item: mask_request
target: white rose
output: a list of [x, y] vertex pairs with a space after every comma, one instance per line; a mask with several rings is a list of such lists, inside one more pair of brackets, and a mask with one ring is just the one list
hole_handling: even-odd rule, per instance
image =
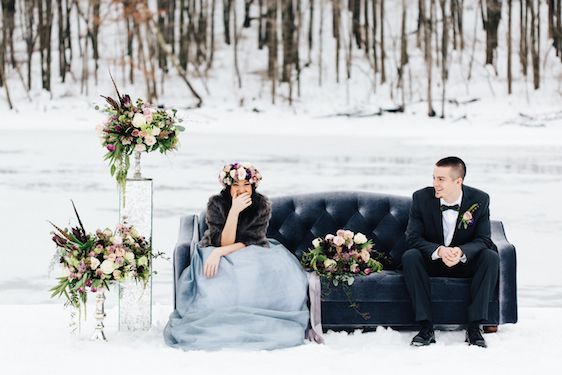
[[246, 177], [246, 170], [242, 167], [241, 167], [237, 170], [238, 180], [244, 180]]
[[234, 179], [236, 179], [236, 170], [232, 169], [234, 170], [231, 170], [229, 174], [230, 174], [230, 176]]
[[94, 270], [100, 265], [100, 261], [96, 258], [94, 257], [90, 257], [90, 267], [93, 271]]
[[134, 127], [139, 128], [146, 125], [146, 119], [144, 115], [140, 113], [136, 113], [133, 118], [132, 123]]
[[147, 135], [145, 138], [145, 142], [147, 146], [151, 146], [155, 144], [157, 142], [155, 137], [151, 135]]
[[134, 258], [134, 253], [130, 252], [126, 252], [124, 256], [124, 257], [127, 261], [131, 263], [132, 261], [133, 263], [135, 256]]
[[321, 239], [319, 238], [317, 238], [313, 240], [312, 243], [314, 247], [315, 248], [320, 246]]
[[344, 238], [347, 239], [353, 239], [354, 235], [355, 234], [351, 231], [347, 230], [344, 233]]
[[157, 136], [159, 135], [161, 131], [160, 128], [156, 127], [152, 127], [152, 128], [150, 132], [153, 136]]
[[142, 143], [138, 144], [137, 144], [134, 149], [135, 151], [142, 152], [146, 151], [146, 146]]
[[334, 269], [336, 267], [337, 263], [337, 262], [331, 259], [326, 259], [324, 262], [324, 267], [327, 269]]
[[220, 175], [219, 176], [219, 177], [221, 181], [226, 177], [226, 173], [225, 171], [221, 171]]
[[363, 244], [367, 242], [367, 240], [366, 236], [361, 233], [357, 233], [354, 237], [354, 239], [353, 239], [356, 244]]
[[121, 236], [115, 236], [110, 239], [113, 244], [116, 245], [121, 245], [123, 242]]
[[108, 274], [106, 275], [112, 274], [115, 269], [115, 263], [112, 261], [108, 259], [105, 259], [101, 264], [100, 268], [104, 274]]
[[103, 234], [108, 237], [112, 236], [113, 235], [113, 231], [112, 233], [111, 229], [106, 228], [105, 230], [104, 228]]
[[115, 261], [117, 257], [115, 253], [112, 253], [108, 255], [107, 258], [109, 260], [113, 262]]

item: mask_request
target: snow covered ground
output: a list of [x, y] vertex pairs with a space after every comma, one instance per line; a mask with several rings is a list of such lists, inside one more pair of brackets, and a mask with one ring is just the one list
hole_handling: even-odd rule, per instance
[[[384, 330], [363, 334], [329, 333], [326, 346], [310, 345], [272, 352], [249, 352], [186, 353], [165, 347], [160, 335], [172, 306], [172, 263], [161, 259], [155, 266], [159, 273], [154, 280], [154, 326], [149, 333], [126, 334], [117, 332], [116, 292], [109, 293], [107, 326], [108, 344], [87, 341], [93, 329], [93, 298], [89, 307], [90, 314], [78, 338], [67, 333], [68, 313], [59, 301], [49, 299], [48, 290], [55, 278], [47, 273], [54, 247], [50, 240], [48, 219], [63, 226], [74, 222], [69, 198], [74, 200], [88, 230], [117, 224], [117, 190], [102, 159], [103, 152], [93, 130], [99, 117], [89, 105], [56, 107], [56, 101], [46, 112], [2, 113], [0, 159], [0, 232], [2, 236], [0, 271], [1, 366], [11, 374], [27, 374], [46, 369], [60, 373], [91, 373], [122, 368], [139, 373], [203, 372], [208, 373], [332, 373], [384, 371], [435, 373], [472, 373], [478, 369], [486, 373], [527, 373], [534, 370], [550, 372], [561, 366], [562, 330], [559, 320], [562, 312], [562, 256], [557, 246], [562, 226], [560, 189], [562, 173], [562, 120], [547, 120], [540, 126], [520, 126], [516, 106], [503, 103], [508, 109], [494, 116], [477, 116], [481, 112], [494, 113], [493, 108], [474, 109], [465, 121], [430, 119], [412, 114], [353, 119], [272, 111], [258, 114], [248, 111], [203, 109], [182, 114], [189, 130], [182, 135], [182, 148], [172, 156], [143, 155], [143, 175], [154, 178], [154, 248], [172, 254], [181, 215], [196, 212], [205, 207], [208, 196], [218, 191], [217, 172], [224, 163], [234, 160], [252, 160], [265, 177], [259, 189], [269, 196], [312, 191], [359, 190], [407, 195], [431, 182], [432, 165], [438, 158], [453, 154], [464, 158], [468, 166], [466, 183], [491, 193], [491, 216], [504, 222], [508, 239], [517, 247], [520, 323], [501, 327], [498, 334], [487, 335], [489, 350], [466, 347], [462, 331], [438, 332], [438, 344], [429, 348], [411, 349], [408, 344], [413, 333]], [[101, 368], [91, 358], [105, 358]]]

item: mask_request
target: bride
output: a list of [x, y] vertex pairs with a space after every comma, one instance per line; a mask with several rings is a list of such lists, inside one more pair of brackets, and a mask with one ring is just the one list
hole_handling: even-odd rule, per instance
[[232, 163], [225, 166], [218, 176], [224, 190], [209, 199], [206, 215], [207, 229], [201, 241], [194, 249], [190, 266], [184, 270], [179, 279], [176, 308], [172, 313], [164, 331], [164, 338], [168, 345], [188, 350], [198, 349], [211, 350], [224, 348], [273, 349], [303, 344], [308, 321], [307, 296], [307, 278], [296, 257], [277, 241], [265, 237], [271, 213], [271, 204], [269, 199], [255, 190], [262, 178], [257, 169], [248, 163]]

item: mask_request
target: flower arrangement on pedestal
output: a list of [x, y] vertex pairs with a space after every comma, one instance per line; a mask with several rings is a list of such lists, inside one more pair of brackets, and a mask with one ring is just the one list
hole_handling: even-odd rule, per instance
[[[140, 153], [145, 152], [159, 151], [163, 154], [177, 149], [179, 142], [179, 133], [186, 129], [178, 124], [183, 120], [177, 118], [175, 109], [167, 110], [154, 108], [138, 99], [134, 104], [128, 94], [121, 95], [113, 81], [118, 96], [118, 100], [101, 95], [108, 103], [101, 111], [107, 114], [107, 118], [103, 124], [97, 126], [97, 130], [101, 143], [107, 150], [104, 159], [109, 161], [111, 175], [115, 177], [123, 192], [130, 164], [130, 156], [135, 153], [137, 164], [136, 177], [140, 178]], [[99, 105], [95, 108], [100, 110]]]
[[86, 307], [88, 292], [96, 292], [100, 290], [109, 290], [110, 285], [129, 278], [146, 283], [155, 272], [151, 270], [152, 259], [163, 255], [163, 253], [152, 254], [150, 245], [140, 233], [133, 227], [126, 224], [118, 224], [115, 230], [108, 229], [97, 229], [94, 233], [87, 233], [74, 206], [79, 226], [63, 229], [52, 223], [55, 229], [52, 233], [52, 239], [56, 245], [56, 252], [53, 260], [62, 266], [64, 275], [58, 278], [58, 283], [51, 289], [52, 297], [66, 297], [66, 304], [75, 307], [80, 312]]

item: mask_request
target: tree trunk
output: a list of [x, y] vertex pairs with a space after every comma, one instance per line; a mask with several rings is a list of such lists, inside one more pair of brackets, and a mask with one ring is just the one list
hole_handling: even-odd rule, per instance
[[377, 26], [377, 9], [378, 5], [377, 0], [372, 0], [372, 40], [373, 58], [374, 78], [375, 76], [374, 82], [376, 82], [376, 75], [379, 71], [378, 67], [377, 48], [376, 40]]
[[268, 0], [268, 14], [267, 18], [268, 42], [268, 53], [269, 57], [268, 62], [268, 68], [269, 76], [271, 80], [272, 84], [272, 104], [275, 104], [276, 93], [277, 77], [277, 50], [278, 46], [277, 27], [278, 6], [277, 5], [278, 0]]
[[[434, 13], [433, 11], [434, 7], [434, 0], [429, 0], [429, 13], [427, 13], [427, 8], [424, 4], [424, 47], [426, 64], [427, 78], [427, 92], [428, 114], [429, 117], [435, 117], [435, 112], [432, 103], [432, 52], [431, 39], [432, 35], [433, 21], [432, 17]], [[424, 2], [427, 0], [423, 0]]]
[[[16, 6], [15, 0], [2, 0], [1, 4], [2, 8], [2, 21], [3, 19], [2, 35], [4, 47], [4, 53], [6, 57], [8, 54], [7, 52], [9, 48], [9, 54], [10, 60], [12, 67], [16, 67], [15, 53], [14, 48], [13, 38], [15, 27], [15, 15], [16, 11], [15, 4]], [[6, 61], [9, 58], [5, 57]]]
[[294, 61], [294, 47], [295, 15], [293, 4], [293, 0], [281, 0], [283, 6], [281, 14], [282, 14], [282, 31], [283, 53], [283, 58], [281, 82], [289, 82]]
[[211, 15], [210, 20], [211, 24], [210, 37], [209, 56], [208, 58], [206, 71], [210, 70], [212, 66], [214, 56], [215, 44], [214, 34], [215, 32], [215, 14], [216, 0], [212, 0], [211, 7]]
[[381, 84], [384, 84], [386, 82], [385, 63], [386, 54], [384, 40], [384, 23], [383, 21], [385, 16], [384, 7], [385, 0], [380, 0], [380, 46], [381, 54], [380, 52], [381, 59], [380, 64], [381, 80]]
[[405, 68], [408, 62], [407, 43], [407, 33], [406, 29], [407, 17], [407, 0], [402, 0], [402, 18], [401, 27], [400, 50], [400, 65], [398, 69], [398, 87], [400, 91], [401, 95], [401, 108], [404, 109], [405, 107], [404, 78], [404, 74]]
[[232, 0], [223, 0], [223, 19], [224, 31], [225, 43], [229, 46], [231, 42], [230, 35], [230, 17], [232, 2]]
[[37, 4], [39, 28], [38, 33], [39, 31], [40, 56], [41, 68], [42, 88], [51, 92], [51, 38], [53, 13], [52, 10], [52, 0], [38, 0]]
[[238, 60], [238, 34], [237, 15], [237, 11], [236, 6], [232, 6], [233, 20], [233, 30], [234, 43], [233, 47], [234, 51], [234, 64], [235, 72], [237, 77], [238, 87], [240, 90], [242, 87], [242, 83], [239, 65]]
[[507, 46], [508, 50], [507, 55], [507, 69], [508, 91], [508, 95], [512, 94], [512, 61], [511, 57], [512, 51], [512, 0], [508, 0], [508, 25]]
[[540, 87], [540, 76], [539, 55], [538, 46], [539, 42], [538, 33], [538, 29], [540, 26], [538, 18], [538, 3], [535, 7], [535, 0], [528, 0], [527, 4], [530, 11], [531, 17], [530, 31], [531, 45], [531, 52], [533, 72], [533, 82], [535, 91]]
[[336, 41], [336, 54], [335, 58], [336, 58], [335, 64], [336, 74], [336, 82], [339, 83], [339, 78], [340, 62], [339, 64], [340, 56], [340, 46], [341, 42], [340, 29], [340, 21], [341, 7], [340, 0], [332, 0], [332, 7], [333, 13], [332, 11], [333, 17], [332, 19], [333, 23], [333, 35]]
[[498, 44], [498, 28], [501, 17], [502, 0], [486, 0], [486, 13], [484, 16], [484, 9], [481, 2], [481, 9], [484, 28], [486, 32], [486, 64], [494, 65], [494, 53]]
[[442, 109], [441, 118], [445, 118], [446, 87], [447, 82], [448, 78], [448, 63], [447, 59], [448, 51], [448, 40], [449, 26], [448, 17], [446, 11], [447, 7], [446, 0], [440, 0], [442, 20], [442, 39], [441, 43], [442, 65], [441, 64], [442, 70], [441, 74], [442, 82], [442, 101], [441, 105]]
[[251, 25], [250, 8], [254, 0], [245, 0], [245, 13], [243, 25], [244, 28], [250, 28]]
[[358, 49], [362, 48], [361, 24], [360, 20], [361, 16], [361, 0], [349, 0], [349, 4], [351, 8], [352, 16], [352, 22], [353, 34], [355, 38], [356, 44]]
[[99, 29], [101, 23], [100, 12], [100, 0], [91, 0], [92, 6], [93, 14], [91, 18], [90, 35], [92, 43], [93, 56], [94, 60], [95, 67], [94, 74], [94, 78], [97, 86], [98, 81], [99, 59], [99, 45], [98, 41]]
[[527, 32], [528, 18], [527, 3], [526, 5], [527, 0], [520, 0], [520, 63], [523, 76], [527, 76], [528, 57]]

